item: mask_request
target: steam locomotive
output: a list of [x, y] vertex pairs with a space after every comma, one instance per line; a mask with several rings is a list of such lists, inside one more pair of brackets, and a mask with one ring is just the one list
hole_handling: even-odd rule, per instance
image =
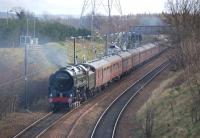
[[53, 105], [53, 110], [57, 110], [61, 106], [70, 107], [74, 103], [78, 103], [82, 102], [86, 100], [93, 95], [103, 87], [104, 87], [114, 80], [119, 79], [122, 75], [126, 74], [132, 70], [139, 65], [145, 62], [151, 58], [157, 55], [162, 51], [160, 47], [153, 44], [149, 44], [142, 47], [137, 48], [119, 52], [118, 54], [107, 56], [97, 60], [82, 64], [73, 65], [69, 65], [60, 69], [50, 76], [49, 81], [49, 87], [48, 98], [49, 102]]

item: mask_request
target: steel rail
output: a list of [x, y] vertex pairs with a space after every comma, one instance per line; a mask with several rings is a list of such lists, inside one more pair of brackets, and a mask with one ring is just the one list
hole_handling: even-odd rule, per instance
[[27, 131], [32, 127], [38, 123], [46, 118], [52, 114], [52, 112], [50, 112], [48, 113], [44, 116], [31, 124], [21, 131], [19, 133], [12, 138], [17, 138], [21, 136], [21, 135]]
[[[142, 89], [152, 80], [162, 71], [170, 64], [167, 60], [166, 62], [163, 63], [153, 69], [147, 73], [142, 77], [134, 83], [129, 87], [121, 94], [116, 98], [115, 99], [104, 111], [96, 123], [96, 124], [92, 132], [91, 137], [92, 138], [94, 138], [96, 136], [97, 130], [100, 126], [101, 123], [103, 119], [111, 108], [113, 107], [115, 103], [131, 89], [135, 86], [136, 86], [140, 83], [139, 82], [143, 80], [147, 77], [153, 72], [157, 70], [159, 71], [155, 73], [152, 77], [148, 79], [148, 81], [143, 84], [144, 85], [140, 87], [137, 91], [133, 93], [132, 98], [132, 100], [134, 96], [137, 95], [138, 92]], [[112, 130], [114, 130], [110, 136], [110, 137], [114, 137], [115, 132], [117, 124], [117, 123], [116, 123], [115, 122]], [[101, 135], [106, 138], [105, 133], [110, 130], [106, 130], [104, 134]], [[125, 106], [129, 105], [128, 104], [127, 102], [130, 101], [128, 102], [132, 101], [130, 99], [126, 102]], [[125, 107], [123, 106], [122, 110], [124, 110]], [[119, 114], [121, 113], [119, 113], [117, 117], [117, 118], [119, 117], [120, 119]], [[119, 118], [118, 120], [116, 119], [117, 122], [118, 122]], [[158, 69], [162, 68], [161, 69], [161, 70]], [[164, 66], [163, 68], [161, 67]], [[121, 111], [120, 112], [124, 112], [122, 111]], [[116, 125], [115, 127], [115, 123]]]
[[115, 123], [114, 128], [112, 134], [112, 138], [114, 138], [116, 133], [116, 131], [120, 118], [121, 118], [124, 111], [128, 106], [135, 96], [147, 85], [157, 76], [165, 69], [169, 66], [170, 63], [168, 64], [164, 67], [158, 72], [147, 82], [146, 82], [145, 86], [141, 87], [128, 101], [123, 108], [119, 114]]

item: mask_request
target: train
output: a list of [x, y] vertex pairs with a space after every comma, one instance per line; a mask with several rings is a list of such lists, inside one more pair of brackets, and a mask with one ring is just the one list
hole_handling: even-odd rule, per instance
[[85, 63], [74, 65], [68, 65], [59, 69], [49, 77], [48, 100], [54, 111], [59, 109], [62, 106], [69, 108], [76, 103], [80, 104], [80, 103], [85, 101], [103, 88], [104, 88], [116, 80], [121, 80], [119, 79], [132, 71], [140, 65], [147, 61], [156, 56], [164, 50], [160, 47], [153, 44], [149, 44], [144, 46], [133, 49], [129, 49], [125, 51], [118, 52], [117, 54], [109, 55], [93, 61]]

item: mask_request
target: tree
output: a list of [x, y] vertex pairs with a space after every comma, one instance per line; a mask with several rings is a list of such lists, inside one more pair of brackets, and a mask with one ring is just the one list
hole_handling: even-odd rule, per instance
[[182, 68], [196, 70], [197, 72], [199, 65], [199, 59], [200, 59], [199, 55], [200, 55], [199, 45], [200, 39], [199, 41], [200, 33], [200, 26], [199, 21], [200, 23], [200, 1], [198, 0], [168, 0], [167, 6], [168, 12], [169, 13], [165, 13], [165, 17], [168, 19], [166, 21], [174, 27], [171, 31], [170, 36], [174, 50], [173, 49], [174, 53], [172, 56], [172, 60], [173, 58], [176, 64], [176, 65]]
[[20, 7], [15, 7], [13, 8], [12, 8], [11, 12], [15, 12], [17, 17], [18, 17], [19, 21], [20, 20], [26, 19], [24, 18], [26, 17], [25, 10]]

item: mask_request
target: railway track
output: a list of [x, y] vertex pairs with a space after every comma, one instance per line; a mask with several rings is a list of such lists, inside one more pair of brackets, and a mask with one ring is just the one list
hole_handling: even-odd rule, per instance
[[43, 130], [50, 126], [57, 120], [63, 117], [66, 113], [66, 112], [53, 113], [51, 112], [49, 113], [42, 118], [33, 123], [26, 128], [20, 132], [15, 136], [12, 138], [34, 138], [38, 136]]
[[[85, 107], [83, 104], [82, 108], [77, 109], [77, 113], [76, 111], [72, 114], [62, 119], [58, 119], [61, 121], [55, 121], [58, 123], [55, 123], [50, 127], [46, 129], [37, 136], [40, 137], [45, 137], [43, 138], [50, 137], [67, 137], [71, 138], [76, 137], [90, 137], [91, 133], [93, 129], [93, 125], [99, 117], [106, 107], [119, 95], [129, 86], [134, 82], [141, 78], [142, 77], [150, 70], [156, 67], [160, 64], [164, 62], [162, 56], [159, 61], [156, 57], [156, 60], [151, 62], [147, 62], [147, 64], [143, 64], [145, 65], [139, 68], [142, 70], [137, 70], [128, 77], [126, 77], [121, 80], [124, 83], [119, 83], [119, 84], [124, 86], [116, 88], [115, 90], [117, 81], [114, 86], [110, 85], [110, 86], [105, 92], [108, 94], [104, 95], [104, 91], [101, 93], [99, 93], [95, 96], [96, 98], [91, 98], [94, 100], [86, 102]], [[84, 125], [88, 120], [85, 118], [94, 118], [94, 120], [89, 123], [90, 124]], [[77, 134], [76, 132], [81, 128], [81, 132]], [[98, 114], [95, 118], [94, 114]], [[100, 111], [102, 110], [98, 108], [103, 108], [102, 111]], [[119, 89], [123, 89], [123, 91], [121, 90], [117, 90]], [[97, 97], [99, 97], [97, 102]], [[108, 98], [108, 97], [112, 97], [113, 98]], [[134, 77], [132, 76], [137, 75]], [[127, 81], [126, 83], [124, 82]]]
[[51, 112], [47, 114], [47, 115], [33, 123], [33, 124], [30, 125], [15, 136], [13, 137], [16, 138], [28, 138], [26, 137], [31, 138], [40, 137], [42, 135], [51, 127], [55, 125], [58, 121], [70, 114], [76, 109], [79, 107], [77, 107], [73, 109], [70, 112], [66, 113], [67, 112], [53, 113]]
[[[46, 132], [49, 128], [53, 126], [58, 122], [67, 116], [71, 114], [81, 106], [78, 106], [73, 108], [69, 111], [58, 112], [56, 113], [50, 112], [40, 119], [31, 124], [27, 127], [21, 131], [16, 135], [12, 138], [38, 138]], [[84, 105], [86, 102], [88, 101], [84, 102]]]
[[117, 127], [118, 122], [124, 110], [133, 98], [147, 85], [158, 75], [166, 68], [171, 64], [167, 61], [152, 70], [145, 75], [140, 79], [133, 84], [133, 85], [128, 88], [111, 103], [102, 114], [96, 123], [95, 127], [94, 128], [90, 137], [93, 138], [114, 138]]

